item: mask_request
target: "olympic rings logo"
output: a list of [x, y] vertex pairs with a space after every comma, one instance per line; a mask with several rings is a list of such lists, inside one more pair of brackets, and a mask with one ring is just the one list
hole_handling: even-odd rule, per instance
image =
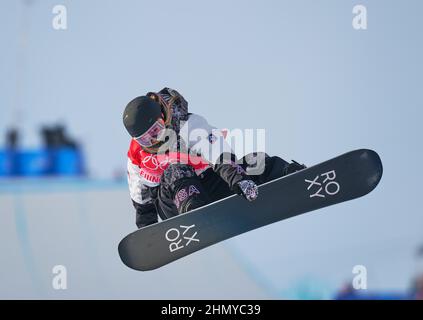
[[178, 162], [177, 161], [176, 159], [169, 159], [169, 157], [167, 157], [160, 162], [157, 158], [157, 155], [149, 154], [151, 155], [148, 155], [142, 159], [142, 164], [144, 168], [151, 170], [156, 170], [160, 169], [161, 170], [165, 170], [168, 165], [174, 163]]

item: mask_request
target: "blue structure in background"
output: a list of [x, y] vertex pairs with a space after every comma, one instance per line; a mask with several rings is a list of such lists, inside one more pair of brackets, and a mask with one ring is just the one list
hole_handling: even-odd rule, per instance
[[43, 138], [44, 146], [37, 149], [24, 149], [19, 147], [19, 133], [16, 128], [12, 128], [6, 132], [6, 147], [0, 150], [0, 177], [12, 178], [13, 177], [33, 177], [56, 176], [64, 176], [71, 177], [86, 175], [84, 155], [80, 146], [75, 140], [69, 138], [63, 125], [57, 125], [53, 127], [42, 127], [41, 133]]
[[55, 176], [81, 176], [85, 175], [85, 165], [84, 156], [80, 149], [76, 149], [68, 147], [63, 147], [55, 149], [50, 149], [14, 150], [0, 149], [0, 177], [12, 178], [13, 177], [32, 177]]
[[48, 150], [41, 149], [37, 150], [25, 150], [17, 151], [15, 155], [15, 163], [14, 174], [15, 176], [30, 177], [37, 177], [49, 175], [51, 172], [52, 163], [52, 159]]
[[52, 172], [53, 175], [68, 176], [78, 176], [85, 175], [84, 157], [80, 149], [76, 149], [64, 147], [65, 148], [60, 148], [54, 151], [52, 158], [53, 159], [52, 166], [53, 171]]
[[9, 150], [1, 150], [0, 148], [0, 177], [8, 177], [13, 175], [14, 174], [14, 170], [13, 168], [14, 164], [13, 157], [14, 152]]

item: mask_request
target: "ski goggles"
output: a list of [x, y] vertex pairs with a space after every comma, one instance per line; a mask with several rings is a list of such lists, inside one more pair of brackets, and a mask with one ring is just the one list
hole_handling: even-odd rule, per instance
[[158, 138], [161, 132], [165, 129], [165, 124], [164, 126], [163, 120], [160, 119], [155, 122], [145, 133], [138, 137], [134, 137], [134, 141], [135, 140], [143, 147], [150, 147], [154, 145], [158, 142]]

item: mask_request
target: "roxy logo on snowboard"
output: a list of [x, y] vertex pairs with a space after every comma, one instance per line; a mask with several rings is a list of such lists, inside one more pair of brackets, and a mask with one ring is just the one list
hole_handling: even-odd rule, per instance
[[340, 184], [336, 180], [336, 171], [332, 170], [318, 175], [312, 180], [305, 179], [305, 181], [308, 185], [307, 190], [311, 191], [310, 198], [320, 197], [318, 198], [326, 198], [326, 196], [332, 196], [336, 194], [340, 191]]
[[166, 240], [170, 242], [169, 247], [169, 252], [174, 252], [188, 246], [192, 243], [199, 242], [201, 241], [197, 238], [197, 231], [195, 231], [195, 224], [192, 225], [188, 226], [181, 225], [177, 228], [172, 228], [167, 231], [165, 235]]

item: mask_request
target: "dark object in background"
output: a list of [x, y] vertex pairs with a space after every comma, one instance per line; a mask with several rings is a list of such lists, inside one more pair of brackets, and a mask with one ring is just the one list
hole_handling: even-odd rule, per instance
[[18, 128], [10, 128], [6, 133], [6, 148], [9, 149], [17, 149], [19, 140], [19, 133], [17, 129]]
[[0, 177], [12, 177], [17, 175], [17, 156], [19, 141], [19, 133], [18, 128], [12, 127], [6, 131], [5, 142], [5, 148], [0, 150]]
[[423, 300], [423, 244], [421, 244], [421, 245], [417, 247], [416, 253], [417, 265], [417, 274], [414, 278], [412, 283], [411, 292], [412, 297], [417, 300]]
[[423, 300], [423, 274], [416, 278], [414, 287], [413, 296], [415, 300]]
[[41, 135], [42, 135], [45, 147], [49, 149], [54, 148], [66, 147], [74, 149], [78, 149], [79, 147], [77, 142], [69, 137], [66, 133], [65, 126], [61, 125], [57, 125], [53, 127], [43, 126], [41, 130]]

